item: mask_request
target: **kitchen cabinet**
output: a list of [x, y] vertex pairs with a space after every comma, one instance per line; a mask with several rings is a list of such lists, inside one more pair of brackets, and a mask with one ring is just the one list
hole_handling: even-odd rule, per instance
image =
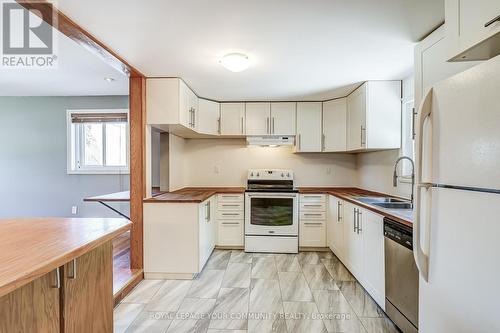
[[271, 102], [271, 134], [281, 136], [291, 136], [295, 135], [296, 129], [296, 102]]
[[326, 247], [326, 199], [325, 195], [319, 194], [301, 194], [299, 197], [299, 247]]
[[321, 152], [322, 148], [322, 102], [297, 102], [297, 131], [295, 151], [298, 152]]
[[244, 247], [244, 194], [219, 194], [217, 197], [217, 218], [218, 222], [217, 239], [217, 246], [228, 247]]
[[198, 98], [195, 94], [181, 79], [175, 78], [148, 78], [146, 81], [146, 104], [147, 114], [146, 121], [148, 125], [156, 125], [160, 128], [164, 125], [181, 125], [186, 128], [195, 131], [197, 127]]
[[271, 107], [270, 103], [246, 103], [245, 107], [246, 125], [246, 135], [266, 135], [271, 134]]
[[197, 132], [203, 134], [218, 135], [220, 130], [220, 103], [200, 98], [199, 100], [196, 125], [197, 123]]
[[62, 271], [61, 277], [62, 289], [64, 292], [64, 301], [62, 314], [64, 319], [64, 332], [113, 332], [113, 308], [114, 304], [113, 295], [113, 266], [112, 243], [108, 242], [64, 265]]
[[385, 269], [384, 246], [383, 221], [383, 217], [364, 209], [360, 209], [361, 232], [363, 237], [363, 263], [362, 284], [376, 302], [383, 308], [385, 308]]
[[[202, 270], [215, 245], [216, 226], [214, 214], [216, 205], [214, 196], [212, 196], [201, 203], [195, 202], [162, 202], [144, 203], [144, 270], [145, 278], [158, 279], [169, 278], [190, 279]], [[165, 260], [165, 254], [176, 254], [169, 256], [169, 260]]]
[[418, 110], [420, 102], [428, 89], [438, 82], [478, 64], [480, 62], [448, 62], [447, 46], [445, 32], [446, 26], [442, 25], [422, 41], [415, 47], [414, 65], [415, 71], [415, 101], [414, 99], [415, 110]]
[[384, 149], [396, 149], [400, 148], [401, 142], [401, 81], [369, 81], [364, 83], [347, 97], [347, 149], [351, 151], [375, 150]]
[[481, 60], [487, 60], [499, 54], [500, 50], [498, 46], [500, 42], [500, 1], [496, 0], [445, 0], [445, 7], [446, 36], [447, 44], [447, 59], [454, 61]]
[[335, 255], [342, 260], [344, 256], [343, 252], [344, 248], [344, 218], [343, 220], [344, 205], [343, 201], [329, 194], [328, 199], [327, 230], [327, 240], [328, 246]]
[[214, 215], [215, 210], [216, 206], [216, 196], [211, 197], [199, 205], [199, 234], [198, 232], [199, 240], [199, 266], [201, 270], [208, 260], [215, 246], [216, 232], [216, 219]]
[[363, 217], [360, 208], [348, 202], [344, 202], [344, 257], [344, 263], [358, 280], [363, 280], [361, 279], [363, 272], [363, 256], [364, 252], [363, 245], [363, 234], [362, 230], [363, 226]]
[[52, 271], [0, 298], [0, 332], [38, 332], [57, 333], [61, 332], [60, 319], [60, 302], [61, 294], [60, 289], [56, 287], [56, 272]]
[[327, 152], [341, 152], [346, 151], [347, 113], [347, 98], [341, 98], [329, 101], [323, 103], [322, 123], [323, 135], [323, 144], [322, 151]]
[[220, 108], [220, 134], [222, 135], [241, 136], [245, 135], [245, 103], [221, 103]]

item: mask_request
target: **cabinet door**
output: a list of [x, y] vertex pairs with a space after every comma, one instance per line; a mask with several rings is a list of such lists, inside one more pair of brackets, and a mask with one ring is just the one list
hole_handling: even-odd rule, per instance
[[212, 200], [208, 199], [199, 205], [199, 228], [198, 232], [199, 242], [199, 271], [202, 270], [210, 255], [213, 249], [214, 242], [213, 238], [214, 238], [212, 225], [213, 205]]
[[345, 264], [358, 279], [362, 276], [363, 252], [363, 242], [362, 238], [363, 236], [362, 231], [358, 231], [358, 226], [362, 224], [362, 215], [357, 214], [359, 208], [356, 206], [347, 202], [344, 202], [344, 247], [345, 251], [344, 252]]
[[296, 131], [296, 102], [285, 102], [281, 103], [275, 102], [277, 103], [271, 103], [271, 134], [275, 135], [284, 136], [290, 136], [295, 135]]
[[343, 206], [343, 201], [333, 196], [329, 196], [328, 211], [327, 238], [328, 245], [332, 251], [341, 259], [343, 259], [344, 245], [344, 239]]
[[60, 333], [60, 289], [55, 288], [55, 282], [56, 276], [55, 272], [51, 272], [35, 280], [28, 284], [17, 289], [6, 295], [0, 297], [0, 332], [11, 332], [28, 333], [37, 332]]
[[244, 119], [245, 119], [245, 103], [221, 103], [220, 109], [221, 111], [220, 119], [221, 123], [221, 135], [244, 135], [245, 133], [244, 129], [245, 129]]
[[323, 103], [323, 151], [328, 152], [339, 152], [346, 151], [346, 138], [347, 116], [347, 98], [334, 99], [336, 100], [328, 101]]
[[322, 135], [321, 131], [322, 121], [321, 115], [322, 111], [322, 102], [299, 102], [297, 105], [297, 128], [296, 151], [299, 152], [320, 152], [322, 147], [321, 148]]
[[304, 247], [326, 247], [326, 235], [325, 222], [320, 220], [313, 220], [315, 219], [307, 220], [301, 218], [299, 228], [299, 246]]
[[270, 103], [246, 103], [245, 107], [246, 109], [245, 113], [246, 123], [246, 135], [266, 135], [271, 134], [271, 118]]
[[383, 223], [383, 217], [363, 209], [361, 210], [362, 222], [363, 244], [363, 285], [378, 304], [383, 308], [385, 308], [385, 273], [384, 246]]
[[347, 134], [347, 146], [348, 150], [354, 150], [366, 148], [366, 94], [367, 84], [365, 83], [358, 88], [347, 97], [347, 117], [348, 121]]
[[113, 332], [113, 271], [112, 242], [110, 241], [76, 259], [76, 263], [70, 262], [63, 267], [63, 276], [64, 304], [63, 308], [64, 324], [64, 332]]
[[203, 99], [199, 99], [199, 109], [197, 113], [197, 123], [198, 125], [197, 130], [199, 133], [215, 135], [219, 134], [220, 105], [220, 103]]
[[217, 241], [217, 245], [222, 246], [244, 246], [244, 220], [219, 220], [218, 229]]
[[180, 123], [186, 127], [191, 128], [193, 127], [192, 106], [192, 102], [191, 91], [187, 85], [181, 80], [179, 80], [179, 92], [178, 90], [179, 96], [179, 119]]

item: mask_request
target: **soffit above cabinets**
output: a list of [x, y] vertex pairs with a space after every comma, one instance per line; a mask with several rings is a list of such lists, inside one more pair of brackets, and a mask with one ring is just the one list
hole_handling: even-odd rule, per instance
[[[59, 0], [57, 7], [148, 77], [182, 77], [199, 96], [227, 101], [292, 100], [322, 100], [345, 96], [356, 88], [358, 82], [369, 80], [390, 80], [403, 78], [412, 72], [414, 43], [441, 24], [444, 18], [444, 0], [403, 1], [399, 0], [365, 0], [351, 1], [343, 0], [235, 1], [227, 0], [201, 1], [149, 0], [146, 5], [139, 1]], [[230, 52], [243, 52], [251, 58], [251, 68], [239, 73], [232, 73], [217, 63], [221, 56]]]

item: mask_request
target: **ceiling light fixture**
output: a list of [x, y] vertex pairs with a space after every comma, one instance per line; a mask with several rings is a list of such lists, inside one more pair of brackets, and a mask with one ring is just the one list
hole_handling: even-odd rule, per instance
[[115, 79], [111, 77], [105, 77], [104, 80], [110, 83], [114, 81], [115, 81]]
[[227, 69], [233, 72], [240, 72], [246, 70], [250, 65], [250, 61], [248, 56], [242, 53], [231, 53], [224, 55], [219, 61], [219, 63]]

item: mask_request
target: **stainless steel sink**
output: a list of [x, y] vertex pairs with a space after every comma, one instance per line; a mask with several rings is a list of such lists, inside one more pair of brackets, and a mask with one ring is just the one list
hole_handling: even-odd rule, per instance
[[404, 200], [391, 197], [375, 197], [365, 196], [363, 197], [355, 197], [355, 199], [361, 202], [369, 204], [382, 203], [401, 203], [405, 202]]
[[413, 208], [411, 202], [400, 201], [398, 202], [372, 202], [373, 205], [376, 206], [384, 208], [393, 209], [411, 209]]

